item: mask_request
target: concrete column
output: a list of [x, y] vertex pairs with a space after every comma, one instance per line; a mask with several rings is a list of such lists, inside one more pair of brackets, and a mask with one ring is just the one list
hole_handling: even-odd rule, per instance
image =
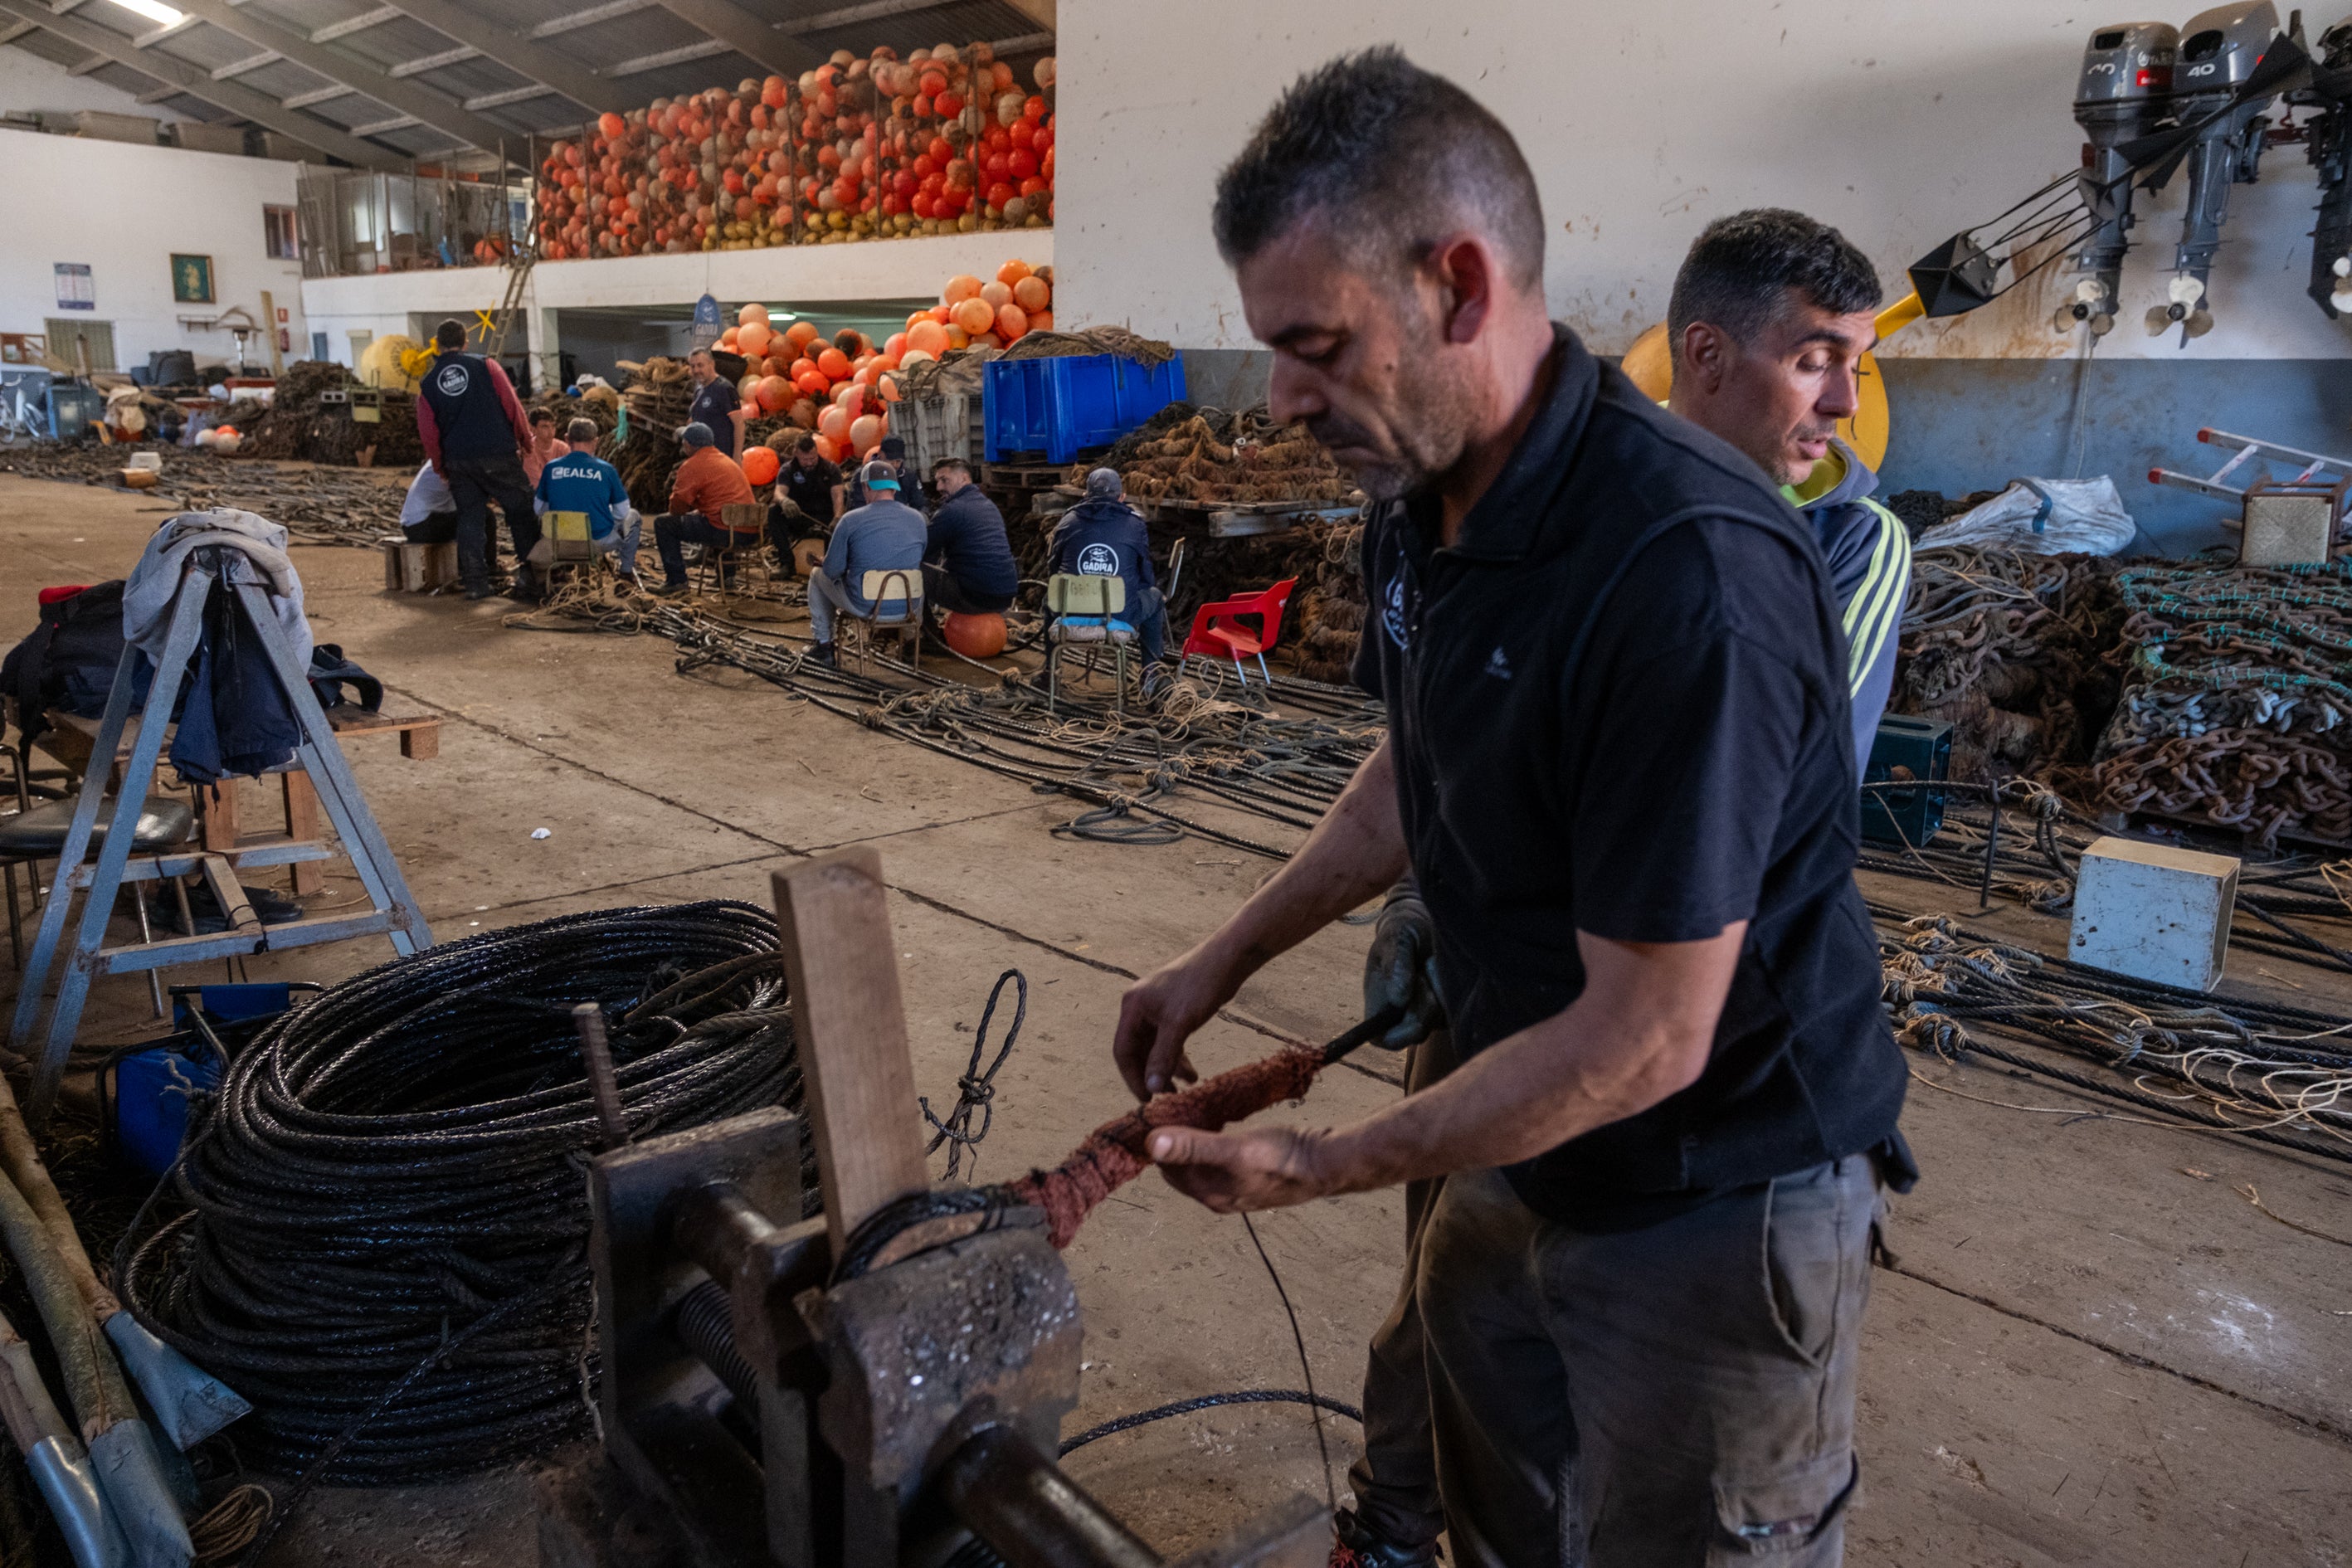
[[562, 364], [557, 310], [552, 307], [541, 307], [535, 302], [535, 278], [530, 299], [524, 308], [527, 331], [527, 344], [536, 386], [541, 391], [561, 386]]

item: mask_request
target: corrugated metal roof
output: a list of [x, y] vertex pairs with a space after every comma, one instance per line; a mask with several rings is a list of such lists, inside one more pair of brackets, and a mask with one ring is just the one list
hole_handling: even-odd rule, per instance
[[[360, 90], [305, 103], [304, 98], [333, 84], [309, 68], [283, 59], [233, 75], [237, 87], [297, 106], [287, 112], [345, 129], [394, 120], [402, 110], [366, 95], [363, 84], [398, 67], [453, 52], [461, 43], [405, 15], [351, 28], [384, 7], [384, 0], [246, 0], [245, 13], [313, 39], [322, 30], [338, 30], [315, 46], [352, 66], [334, 79]], [[598, 73], [710, 41], [695, 26], [656, 4], [595, 16], [613, 0], [459, 0], [470, 18], [530, 37], [541, 50]], [[845, 47], [860, 56], [886, 44], [903, 54], [918, 47], [1035, 35], [1042, 29], [1009, 0], [947, 0], [938, 5], [794, 36], [819, 55]], [[635, 105], [766, 75], [766, 68], [728, 48], [633, 71], [612, 79], [620, 100]], [[425, 67], [403, 79], [408, 86], [457, 105], [519, 89], [536, 80], [492, 49], [487, 55]], [[169, 34], [144, 49], [208, 73], [262, 53], [258, 47], [221, 28], [200, 23]], [[587, 117], [571, 99], [551, 93], [467, 110], [478, 121], [528, 134], [570, 133]], [[775, 26], [844, 11], [845, 0], [732, 0], [757, 19]], [[404, 156], [440, 153], [451, 144], [448, 132], [426, 124], [377, 132], [371, 140]], [[69, 69], [87, 57], [83, 44], [44, 30], [18, 37], [12, 46]], [[71, 13], [73, 19], [135, 39], [154, 25], [114, 5], [88, 4]], [[90, 74], [135, 95], [163, 85], [130, 66], [108, 64]], [[182, 110], [225, 117], [226, 110], [203, 100], [201, 86], [169, 101]], [[579, 26], [562, 25], [585, 15], [593, 18]]]

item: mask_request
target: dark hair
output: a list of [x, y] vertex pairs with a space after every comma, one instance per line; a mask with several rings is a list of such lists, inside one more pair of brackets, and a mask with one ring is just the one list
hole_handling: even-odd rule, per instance
[[541, 406], [533, 408], [529, 415], [529, 422], [534, 425], [544, 422], [551, 426], [556, 423], [556, 416], [551, 409]]
[[445, 319], [436, 327], [435, 339], [436, 346], [445, 350], [462, 350], [466, 343], [467, 332], [463, 324], [455, 319]]
[[795, 452], [807, 452], [815, 450], [816, 445], [814, 436], [803, 433], [797, 440], [793, 448]]
[[967, 459], [956, 457], [945, 457], [934, 461], [931, 471], [935, 479], [940, 473], [950, 469], [962, 473], [969, 479], [971, 469]]
[[1260, 123], [1248, 144], [1219, 177], [1213, 221], [1216, 241], [1227, 265], [1237, 266], [1310, 216], [1328, 212], [1339, 216], [1332, 237], [1371, 267], [1396, 277], [1417, 266], [1436, 238], [1469, 217], [1494, 241], [1519, 288], [1539, 287], [1544, 250], [1543, 219], [1535, 179], [1514, 137], [1496, 117], [1458, 86], [1410, 62], [1395, 46], [1382, 46], [1332, 59], [1297, 79]]
[[1738, 342], [1750, 342], [1786, 310], [1788, 291], [1794, 289], [1818, 308], [1841, 315], [1875, 309], [1884, 298], [1879, 279], [1869, 259], [1837, 230], [1790, 209], [1761, 208], [1739, 212], [1709, 224], [1692, 246], [1675, 280], [1667, 314], [1670, 345], [1678, 360], [1685, 327], [1696, 321], [1717, 326]]
[[570, 421], [566, 430], [566, 439], [572, 443], [593, 442], [599, 440], [598, 427], [593, 419], [582, 416]]

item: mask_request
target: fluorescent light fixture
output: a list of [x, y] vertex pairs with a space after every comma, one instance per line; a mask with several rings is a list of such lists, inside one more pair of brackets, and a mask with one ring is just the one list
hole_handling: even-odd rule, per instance
[[174, 26], [185, 19], [183, 13], [157, 0], [112, 0], [115, 5], [164, 26]]
[[772, 310], [767, 313], [771, 321], [791, 321], [798, 319], [795, 312], [785, 310]]

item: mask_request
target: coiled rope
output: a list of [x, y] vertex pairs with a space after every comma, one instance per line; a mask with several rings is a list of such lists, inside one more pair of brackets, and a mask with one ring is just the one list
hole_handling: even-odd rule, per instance
[[254, 1400], [247, 1458], [312, 1484], [413, 1483], [474, 1471], [522, 1457], [588, 1430], [593, 1374], [583, 1167], [603, 1137], [574, 1033], [572, 1006], [590, 999], [604, 1005], [624, 1114], [635, 1138], [703, 1123], [769, 1104], [798, 1106], [802, 1095], [773, 917], [748, 903], [711, 902], [579, 914], [475, 937], [378, 967], [284, 1017], [235, 1058], [193, 1133], [173, 1185], [192, 1208], [141, 1241], [135, 1224], [116, 1260], [128, 1306], [149, 1328]]

